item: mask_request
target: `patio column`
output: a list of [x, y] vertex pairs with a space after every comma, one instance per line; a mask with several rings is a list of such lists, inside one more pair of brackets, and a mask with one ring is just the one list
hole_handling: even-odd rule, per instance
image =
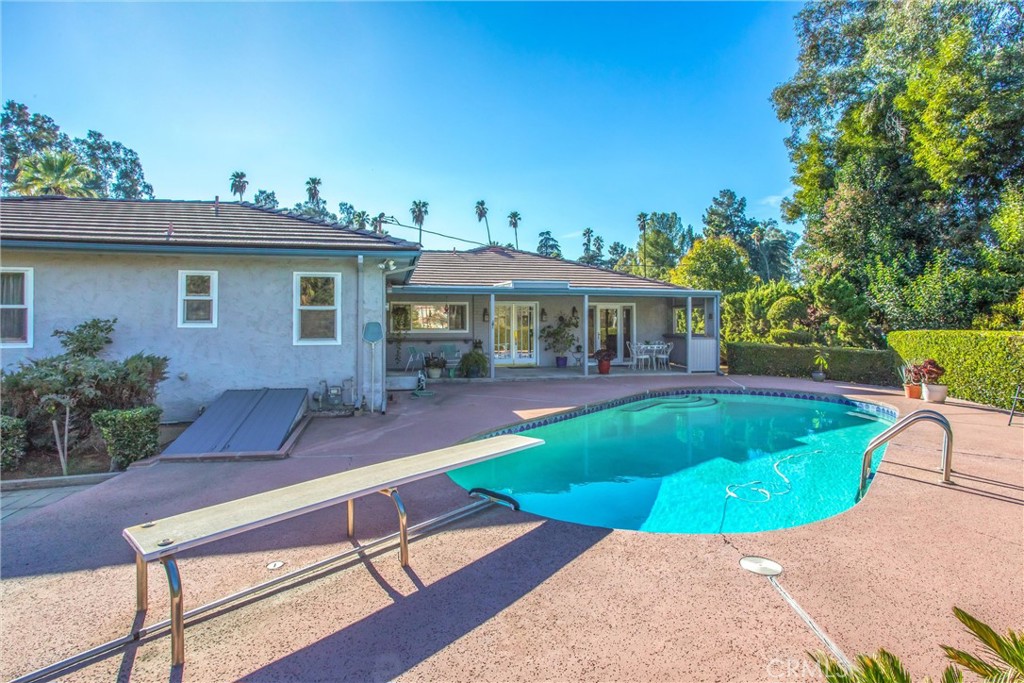
[[589, 294], [583, 294], [583, 308], [582, 312], [583, 328], [583, 348], [584, 352], [583, 365], [583, 373], [585, 377], [589, 375], [589, 357], [588, 353], [589, 347]]
[[721, 327], [721, 323], [720, 300], [721, 294], [717, 294], [714, 298], [714, 317], [716, 345], [716, 374], [721, 374], [721, 337], [720, 333]]
[[686, 369], [687, 374], [692, 374], [692, 296], [687, 296], [686, 315]]
[[489, 297], [489, 360], [490, 378], [493, 379], [495, 378], [494, 335], [494, 324], [496, 312], [495, 309], [495, 296], [492, 292]]

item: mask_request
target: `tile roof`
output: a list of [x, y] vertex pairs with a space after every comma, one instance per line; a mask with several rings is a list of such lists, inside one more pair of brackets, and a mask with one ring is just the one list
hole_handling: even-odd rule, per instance
[[179, 248], [220, 250], [243, 249], [256, 252], [308, 250], [325, 251], [419, 251], [419, 245], [396, 238], [293, 215], [283, 211], [264, 209], [248, 203], [199, 201], [83, 199], [85, 198], [45, 197], [13, 197], [0, 199], [0, 240], [18, 241], [144, 248], [172, 251]]
[[594, 289], [623, 289], [679, 292], [682, 288], [663, 282], [560, 259], [552, 258], [506, 248], [493, 246], [464, 251], [423, 251], [407, 286], [446, 286], [487, 287], [506, 286], [510, 282], [567, 282], [571, 288]]

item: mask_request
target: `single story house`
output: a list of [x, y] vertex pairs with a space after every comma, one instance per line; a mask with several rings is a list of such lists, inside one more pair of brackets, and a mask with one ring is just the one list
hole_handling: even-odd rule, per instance
[[[110, 355], [118, 358], [142, 351], [169, 357], [168, 379], [160, 385], [158, 399], [167, 421], [191, 420], [224, 390], [262, 388], [352, 386], [351, 399], [385, 407], [385, 369], [405, 369], [410, 347], [432, 352], [451, 345], [465, 352], [478, 340], [489, 358], [492, 377], [502, 367], [555, 366], [554, 352], [544, 350], [539, 331], [562, 315], [576, 314], [580, 322], [573, 372], [592, 372], [584, 359], [596, 349], [611, 349], [619, 363], [630, 362], [630, 342], [673, 340], [675, 366], [688, 372], [715, 372], [718, 368], [720, 293], [688, 290], [658, 281], [500, 247], [488, 247], [466, 251], [423, 251], [417, 243], [235, 202], [12, 197], [0, 200], [0, 352], [3, 368], [63, 351], [51, 331], [70, 328], [91, 318], [118, 318]], [[378, 324], [388, 341], [375, 344], [364, 342], [364, 331]]]
[[420, 253], [419, 245], [368, 231], [344, 228], [246, 204], [211, 201], [136, 201], [48, 197], [0, 200], [0, 263], [2, 282], [2, 365], [7, 370], [26, 360], [63, 352], [52, 330], [66, 329], [92, 318], [118, 318], [109, 356], [122, 357], [141, 351], [169, 357], [168, 379], [160, 385], [158, 399], [167, 421], [191, 420], [226, 389], [307, 387], [315, 390], [322, 380], [338, 386], [351, 379], [356, 395], [379, 404], [383, 401], [383, 390], [371, 391], [370, 363], [383, 364], [383, 343], [373, 347], [362, 341], [365, 323], [384, 323], [386, 279], [401, 279]]
[[[410, 353], [437, 353], [443, 345], [465, 353], [476, 343], [490, 357], [489, 370], [492, 377], [503, 367], [555, 366], [555, 353], [542, 340], [539, 332], [562, 316], [577, 319], [576, 345], [569, 350], [570, 365], [585, 375], [591, 373], [590, 364], [582, 361], [599, 349], [611, 351], [615, 356], [613, 364], [630, 364], [631, 344], [668, 341], [673, 344], [672, 363], [688, 372], [717, 372], [719, 368], [719, 325], [720, 292], [689, 290], [659, 281], [574, 262], [496, 246], [462, 251], [423, 251], [405, 283], [388, 283], [389, 341], [388, 362], [393, 369], [404, 369]], [[396, 336], [400, 337], [402, 349], [396, 349]]]

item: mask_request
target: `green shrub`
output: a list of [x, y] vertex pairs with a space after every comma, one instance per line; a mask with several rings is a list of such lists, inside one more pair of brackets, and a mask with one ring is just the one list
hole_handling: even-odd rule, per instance
[[807, 305], [795, 296], [783, 296], [773, 303], [766, 315], [772, 329], [792, 329], [794, 325], [807, 317], [808, 310]]
[[126, 410], [103, 410], [92, 414], [92, 422], [99, 431], [106, 443], [108, 452], [114, 465], [119, 469], [124, 469], [133, 462], [156, 454], [159, 449], [159, 422], [162, 410], [154, 405]]
[[26, 452], [27, 435], [25, 421], [20, 419], [7, 416], [0, 416], [0, 471], [8, 471], [16, 469]]
[[919, 330], [892, 332], [888, 336], [888, 344], [902, 360], [932, 358], [947, 370], [941, 381], [949, 387], [949, 394], [954, 397], [1003, 408], [1010, 408], [1014, 386], [1019, 382], [1024, 382], [1024, 334], [1017, 332], [961, 330]]
[[[800, 346], [784, 346], [741, 342], [726, 344], [727, 362], [730, 374], [743, 374], [794, 377], [809, 377], [818, 347]], [[827, 347], [829, 365], [828, 378], [833, 380], [887, 386], [896, 386], [899, 380], [896, 369], [897, 361], [895, 354], [888, 350], [881, 351], [840, 347]]]

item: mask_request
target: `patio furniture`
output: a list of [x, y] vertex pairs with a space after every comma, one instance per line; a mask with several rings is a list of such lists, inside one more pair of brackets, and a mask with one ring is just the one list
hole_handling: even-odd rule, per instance
[[[370, 494], [380, 493], [391, 497], [396, 507], [399, 520], [400, 562], [403, 567], [409, 564], [408, 535], [406, 510], [397, 490], [398, 486], [472, 464], [488, 460], [543, 444], [543, 440], [517, 435], [503, 435], [371, 465], [126, 528], [122, 535], [136, 552], [137, 590], [137, 612], [146, 611], [148, 603], [148, 562], [158, 560], [164, 565], [170, 592], [172, 666], [184, 664], [184, 612], [181, 581], [176, 558], [179, 553], [222, 539], [331, 506], [347, 502], [347, 530], [350, 537], [354, 532], [354, 500]], [[286, 575], [290, 577], [318, 569], [331, 560], [325, 560]], [[270, 586], [261, 585], [231, 596], [235, 599]], [[189, 613], [194, 614], [205, 608], [196, 608]], [[496, 495], [483, 494], [493, 501]], [[355, 550], [365, 551], [365, 545]], [[276, 583], [286, 577], [271, 580]]]
[[425, 358], [424, 352], [413, 346], [408, 346], [409, 354], [405, 368], [405, 372], [409, 370], [411, 366], [415, 368], [415, 363], [418, 361], [422, 369]]
[[457, 348], [455, 344], [441, 344], [439, 354], [451, 363], [458, 363], [461, 358], [461, 351]]
[[658, 368], [663, 366], [665, 370], [669, 370], [669, 359], [674, 343], [670, 343], [657, 345], [654, 350], [655, 367]]

